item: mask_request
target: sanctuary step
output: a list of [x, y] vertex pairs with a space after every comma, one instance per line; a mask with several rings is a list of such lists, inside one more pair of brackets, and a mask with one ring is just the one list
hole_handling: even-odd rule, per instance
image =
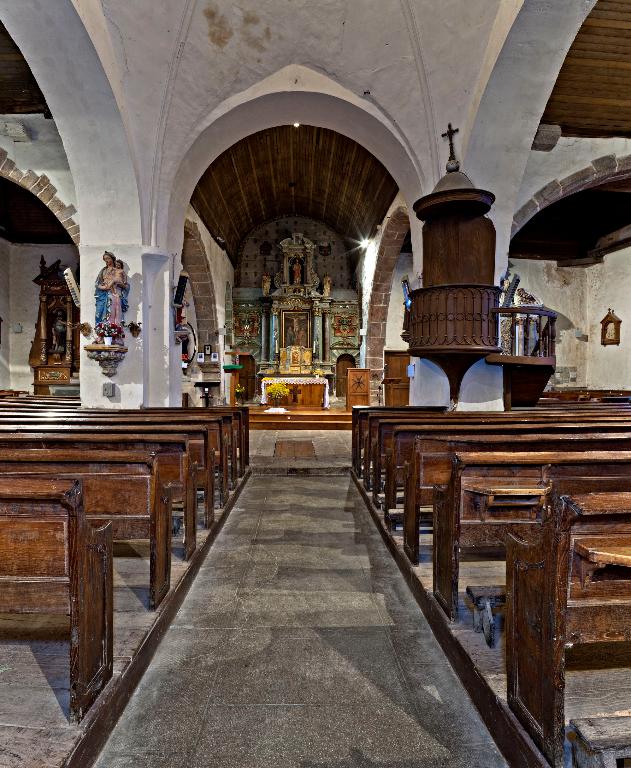
[[351, 430], [352, 424], [352, 413], [339, 409], [333, 409], [328, 410], [299, 408], [288, 407], [285, 413], [266, 413], [266, 407], [249, 407], [249, 425], [251, 430]]

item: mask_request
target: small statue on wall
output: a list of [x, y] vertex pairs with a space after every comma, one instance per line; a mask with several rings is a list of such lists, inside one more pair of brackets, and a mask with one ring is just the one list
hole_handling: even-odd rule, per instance
[[105, 321], [122, 325], [128, 306], [128, 296], [130, 288], [121, 260], [115, 258], [111, 252], [106, 251], [103, 256], [106, 265], [100, 270], [95, 283], [95, 296], [96, 306], [95, 319], [96, 325]]
[[62, 354], [66, 351], [66, 347], [67, 325], [64, 319], [64, 312], [61, 310], [57, 310], [54, 315], [54, 319], [52, 325], [52, 345], [50, 349], [50, 353], [57, 353]]
[[331, 293], [332, 283], [332, 278], [326, 273], [323, 279], [323, 297], [329, 297]]
[[271, 277], [268, 273], [264, 273], [262, 277], [262, 288], [263, 296], [269, 296], [271, 287]]
[[297, 258], [293, 263], [292, 268], [292, 282], [294, 285], [298, 285], [302, 283], [302, 267], [300, 262]]

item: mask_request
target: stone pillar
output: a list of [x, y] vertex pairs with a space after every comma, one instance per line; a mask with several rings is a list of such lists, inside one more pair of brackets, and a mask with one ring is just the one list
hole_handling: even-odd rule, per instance
[[323, 363], [330, 363], [330, 340], [329, 317], [329, 310], [324, 308], [322, 309], [322, 325]]
[[322, 361], [322, 334], [320, 329], [321, 327], [321, 310], [319, 307], [315, 307], [313, 311], [312, 322], [312, 344], [314, 361]]
[[270, 346], [270, 310], [268, 306], [263, 306], [261, 329], [261, 340], [262, 344], [261, 355], [261, 361], [269, 362]]
[[279, 354], [280, 342], [279, 319], [279, 314], [278, 309], [273, 307], [272, 310], [272, 323], [270, 341], [270, 360], [276, 361], [277, 357]]
[[[123, 261], [131, 289], [128, 298], [129, 308], [124, 318], [126, 325], [133, 321], [142, 324], [140, 337], [135, 338], [127, 331], [124, 344], [129, 350], [112, 378], [106, 377], [97, 362], [88, 358], [84, 348], [94, 340], [80, 338], [81, 350], [80, 384], [82, 405], [92, 407], [115, 408], [138, 408], [142, 406], [178, 406], [181, 402], [181, 347], [174, 341], [174, 318], [172, 306], [174, 283], [179, 277], [179, 264], [173, 265], [172, 254], [151, 249], [147, 246], [105, 243], [97, 246], [80, 246], [81, 282], [81, 321], [95, 325], [94, 281], [104, 265], [102, 257], [106, 249]], [[115, 395], [106, 398], [102, 391], [103, 384], [111, 381], [115, 386]]]

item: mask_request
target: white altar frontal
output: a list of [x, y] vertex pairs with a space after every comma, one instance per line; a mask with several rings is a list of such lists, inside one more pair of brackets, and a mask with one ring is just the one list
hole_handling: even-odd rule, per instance
[[278, 376], [274, 377], [265, 377], [261, 383], [261, 405], [268, 405], [267, 387], [273, 383], [283, 383], [290, 389], [290, 395], [282, 405], [298, 405], [316, 407], [329, 408], [330, 404], [327, 378], [318, 376]]

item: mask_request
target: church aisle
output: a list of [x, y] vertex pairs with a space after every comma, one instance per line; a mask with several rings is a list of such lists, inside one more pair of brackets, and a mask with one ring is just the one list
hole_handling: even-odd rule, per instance
[[489, 768], [506, 765], [438, 645], [377, 532], [350, 477], [282, 477], [268, 475], [252, 478], [209, 554], [175, 620], [98, 761], [97, 768], [269, 768], [351, 768], [369, 766], [388, 768], [457, 768], [479, 764]]

